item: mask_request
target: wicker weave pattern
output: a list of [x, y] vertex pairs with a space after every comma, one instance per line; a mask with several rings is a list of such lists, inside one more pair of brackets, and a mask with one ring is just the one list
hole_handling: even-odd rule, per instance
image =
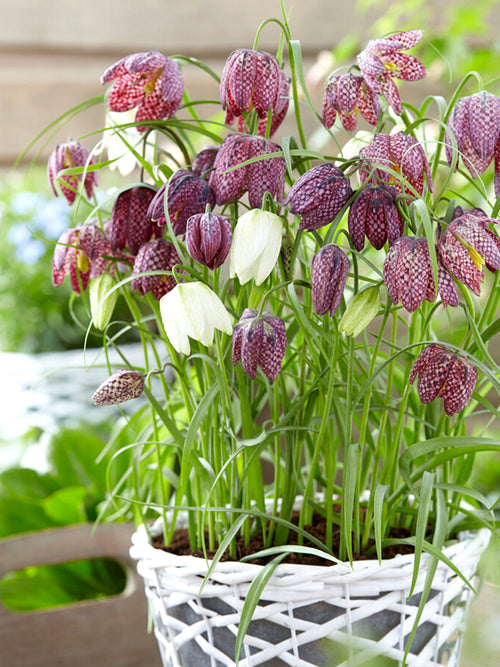
[[[428, 559], [424, 554], [415, 591], [411, 599], [407, 599], [412, 575], [413, 559], [411, 555], [383, 561], [380, 567], [376, 561], [357, 561], [353, 565], [313, 566], [279, 564], [265, 589], [246, 636], [239, 663], [241, 667], [293, 665], [299, 667], [322, 665], [330, 667], [351, 667], [359, 665], [377, 665], [377, 655], [391, 658], [395, 665], [402, 665], [406, 639], [412, 628], [425, 578]], [[140, 528], [133, 536], [132, 557], [138, 560], [138, 572], [144, 577], [146, 594], [151, 606], [162, 660], [165, 667], [218, 667], [234, 665], [234, 647], [240, 614], [246, 594], [261, 566], [230, 562], [220, 563], [199, 597], [199, 589], [208, 567], [205, 560], [188, 556], [179, 557], [154, 549], [148, 542], [145, 529]], [[458, 667], [460, 635], [471, 592], [454, 572], [440, 562], [435, 577], [430, 598], [426, 605], [406, 664], [413, 667]], [[445, 553], [469, 581], [474, 577], [479, 559], [489, 540], [489, 532], [482, 530], [445, 549]]]

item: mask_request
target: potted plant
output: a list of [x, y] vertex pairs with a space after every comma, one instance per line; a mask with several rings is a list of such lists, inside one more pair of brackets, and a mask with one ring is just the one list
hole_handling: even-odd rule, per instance
[[[284, 10], [276, 56], [259, 50], [259, 29], [253, 48], [231, 52], [220, 76], [194, 58], [150, 52], [129, 55], [107, 69], [102, 78], [108, 115], [104, 139], [91, 151], [76, 140], [56, 147], [48, 162], [50, 185], [75, 208], [82, 198], [94, 203], [87, 221], [64, 232], [54, 250], [53, 283], [59, 286], [66, 275], [88, 309], [87, 331], [102, 330], [103, 349], [120, 348], [120, 337], [132, 328], [144, 346], [144, 365], [113, 368], [93, 396], [95, 404], [117, 404], [146, 395], [122, 429], [130, 444], [113, 456], [133, 453], [133, 464], [109, 493], [120, 512], [132, 512], [138, 525], [132, 547], [152, 608], [164, 665], [360, 664], [383, 656], [387, 664], [456, 664], [460, 641], [455, 637], [473, 588], [477, 562], [495, 528], [492, 503], [468, 485], [477, 453], [500, 449], [492, 429], [497, 416], [498, 366], [489, 345], [498, 334], [500, 245], [496, 229], [500, 200], [500, 100], [471, 75], [461, 82], [448, 102], [438, 96], [426, 98], [420, 107], [402, 103], [395, 80], [421, 80], [427, 70], [409, 51], [418, 45], [423, 33], [413, 29], [369, 42], [348, 71], [332, 73], [326, 84], [321, 115], [314, 108], [304, 79], [300, 43], [293, 39]], [[183, 85], [183, 67], [199, 67], [219, 84], [223, 115], [211, 115], [213, 102], [191, 100]], [[139, 165], [140, 174], [96, 197], [97, 178], [125, 158]], [[307, 144], [304, 116], [309, 115], [333, 142], [320, 151]], [[353, 133], [360, 114], [373, 130], [341, 145], [342, 128]], [[127, 322], [112, 320], [119, 294], [131, 313]], [[284, 118], [294, 128], [276, 140]], [[152, 529], [148, 520], [153, 511], [160, 517]], [[495, 180], [488, 174], [495, 156]]]

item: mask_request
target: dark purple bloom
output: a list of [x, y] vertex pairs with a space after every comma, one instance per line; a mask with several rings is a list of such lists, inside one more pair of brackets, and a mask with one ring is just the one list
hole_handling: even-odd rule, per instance
[[151, 219], [147, 213], [150, 205], [156, 193], [152, 188], [144, 186], [135, 186], [120, 193], [115, 201], [111, 216], [110, 237], [111, 246], [113, 250], [127, 246], [132, 254], [136, 255], [142, 245], [151, 239], [152, 234], [157, 238], [162, 235], [162, 230]]
[[207, 212], [208, 213], [198, 214], [190, 217], [187, 222], [185, 241], [187, 251], [193, 259], [201, 264], [206, 266], [212, 270], [221, 266], [227, 256], [230, 248], [232, 237], [232, 229], [231, 222], [225, 217]]
[[366, 236], [373, 247], [378, 250], [382, 248], [386, 241], [391, 245], [400, 237], [400, 218], [396, 203], [397, 191], [392, 187], [384, 184], [376, 186], [368, 183], [358, 194], [350, 207], [348, 219], [348, 229], [354, 246], [359, 252], [363, 249]]
[[420, 400], [423, 404], [428, 404], [438, 397], [443, 398], [446, 416], [451, 416], [463, 410], [471, 398], [477, 379], [478, 374], [477, 370], [467, 359], [464, 355], [460, 354], [438, 344], [431, 344], [425, 348], [416, 361], [410, 375], [410, 383], [412, 385], [418, 374], [418, 392]]
[[[93, 189], [97, 184], [97, 175], [95, 171], [89, 171], [85, 172], [86, 167], [95, 163], [93, 159], [90, 159], [90, 151], [86, 148], [76, 141], [63, 144], [58, 144], [48, 159], [47, 172], [49, 184], [54, 195], [59, 196], [55, 186], [58, 181], [62, 193], [66, 199], [69, 205], [72, 205], [76, 197], [79, 185], [83, 179], [84, 188], [89, 199], [93, 196]], [[63, 175], [58, 179], [59, 172], [65, 169], [81, 167], [81, 173], [69, 175]]]
[[167, 200], [169, 216], [175, 236], [185, 234], [187, 221], [190, 216], [206, 211], [207, 203], [211, 208], [215, 202], [214, 194], [206, 181], [190, 171], [184, 169], [180, 169], [172, 175], [168, 182], [161, 187], [150, 204], [147, 215], [160, 226], [166, 225], [166, 219], [164, 206], [165, 192], [168, 186]]
[[[179, 64], [157, 51], [153, 51], [146, 53], [135, 53], [120, 60], [107, 69], [101, 77], [102, 85], [114, 80], [108, 99], [108, 106], [110, 110], [117, 112], [127, 111], [137, 107], [135, 121], [141, 121], [170, 119], [175, 113], [181, 104], [184, 88], [184, 84]], [[146, 127], [138, 127], [138, 131], [144, 131]]]
[[282, 201], [285, 181], [285, 161], [282, 156], [262, 159], [241, 167], [233, 169], [242, 163], [252, 158], [269, 155], [281, 151], [280, 147], [262, 137], [250, 136], [238, 134], [231, 134], [226, 137], [221, 145], [214, 163], [214, 169], [210, 175], [209, 184], [215, 194], [217, 205], [223, 205], [234, 199], [240, 197], [247, 189], [251, 208], [262, 208], [263, 198], [266, 191], [278, 201]]
[[380, 114], [380, 104], [377, 96], [366, 84], [363, 77], [349, 73], [344, 75], [338, 75], [332, 74], [328, 79], [324, 94], [322, 106], [322, 117], [325, 127], [330, 128], [334, 123], [338, 111], [343, 127], [348, 131], [353, 131], [356, 127], [358, 114], [362, 115], [370, 124], [376, 125]]
[[272, 382], [276, 379], [280, 371], [287, 344], [285, 323], [278, 317], [267, 311], [258, 317], [258, 311], [253, 309], [245, 309], [233, 331], [232, 361], [234, 366], [241, 360], [244, 371], [250, 378], [254, 379], [259, 365], [266, 377]]
[[[289, 93], [290, 79], [281, 69], [280, 71], [279, 88], [276, 103], [273, 107], [272, 112], [269, 136], [273, 136], [285, 118], [289, 107]], [[257, 131], [260, 136], [265, 136], [267, 125], [267, 118], [259, 120]]]
[[[135, 260], [134, 267], [132, 275], [150, 271], [161, 271], [170, 272], [174, 266], [181, 263], [174, 245], [170, 242], [164, 239], [158, 239], [144, 244], [140, 249]], [[160, 300], [163, 295], [170, 291], [176, 286], [177, 282], [173, 275], [159, 274], [154, 275], [135, 277], [131, 282], [131, 290], [137, 290], [141, 296], [151, 291], [156, 300]]]
[[114, 373], [103, 382], [94, 393], [92, 399], [95, 405], [112, 405], [121, 403], [138, 397], [143, 393], [144, 383], [144, 377], [141, 372], [128, 369], [122, 369]]
[[300, 177], [291, 188], [285, 200], [285, 205], [289, 205], [291, 213], [301, 216], [300, 229], [311, 231], [331, 223], [353, 193], [349, 181], [341, 170], [333, 164], [325, 163], [312, 168]]
[[342, 297], [350, 267], [350, 261], [342, 250], [338, 247], [334, 245], [325, 245], [313, 258], [311, 272], [311, 293], [314, 310], [320, 317], [329, 311], [331, 316], [334, 315], [340, 303]]
[[208, 146], [201, 150], [195, 157], [192, 163], [192, 171], [198, 176], [204, 178], [208, 178], [218, 152], [218, 147]]

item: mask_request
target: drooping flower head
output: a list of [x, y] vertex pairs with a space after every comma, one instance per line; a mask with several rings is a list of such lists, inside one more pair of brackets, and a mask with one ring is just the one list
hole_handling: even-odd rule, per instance
[[311, 272], [311, 293], [314, 311], [321, 316], [329, 312], [332, 317], [337, 310], [343, 294], [350, 267], [350, 262], [345, 253], [337, 246], [330, 244], [322, 247], [313, 258]]
[[322, 109], [323, 124], [328, 128], [332, 127], [338, 113], [344, 129], [348, 131], [355, 131], [358, 115], [362, 115], [369, 124], [376, 125], [381, 111], [378, 97], [367, 85], [363, 77], [349, 73], [342, 75], [331, 74], [328, 79], [323, 98]]
[[218, 151], [209, 180], [209, 184], [215, 195], [217, 205], [222, 205], [242, 195], [247, 190], [251, 208], [262, 208], [264, 195], [266, 191], [278, 201], [282, 201], [285, 181], [285, 161], [282, 156], [265, 158], [241, 167], [237, 166], [252, 158], [269, 155], [281, 151], [280, 147], [262, 137], [250, 136], [238, 134], [231, 134], [225, 138]]
[[478, 370], [469, 362], [465, 356], [439, 344], [431, 344], [425, 348], [415, 362], [410, 375], [410, 385], [414, 382], [418, 374], [418, 394], [421, 402], [426, 405], [439, 397], [443, 399], [445, 414], [451, 416], [463, 410], [470, 400], [477, 380]]
[[[135, 275], [145, 272], [152, 271], [171, 271], [174, 266], [181, 263], [174, 245], [165, 239], [160, 238], [142, 245], [136, 257], [132, 274]], [[158, 300], [177, 285], [175, 276], [163, 274], [157, 274], [146, 276], [138, 276], [131, 281], [131, 290], [137, 290], [142, 297], [148, 292], [152, 292], [153, 296]]]
[[113, 405], [137, 398], [143, 393], [144, 383], [144, 377], [142, 373], [138, 371], [127, 369], [122, 369], [117, 371], [107, 378], [98, 388], [93, 395], [92, 399], [95, 405]]
[[[170, 119], [175, 113], [181, 104], [184, 88], [184, 84], [179, 64], [157, 51], [152, 51], [145, 53], [135, 53], [120, 60], [108, 68], [101, 77], [101, 83], [105, 84], [114, 81], [108, 99], [108, 106], [111, 111], [122, 112], [137, 108], [135, 119], [137, 122], [144, 121]], [[138, 127], [139, 131], [144, 131], [146, 127]]]
[[111, 215], [110, 238], [111, 246], [113, 250], [127, 246], [132, 254], [136, 255], [143, 244], [150, 240], [153, 235], [157, 238], [163, 234], [160, 227], [152, 221], [148, 214], [149, 207], [156, 193], [152, 188], [145, 186], [135, 186], [120, 193], [115, 201]]
[[222, 216], [207, 212], [191, 216], [187, 221], [185, 241], [187, 251], [191, 257], [201, 264], [206, 266], [212, 270], [221, 266], [227, 256], [231, 245], [232, 235], [232, 226], [230, 220]]
[[212, 146], [207, 146], [197, 154], [192, 162], [192, 172], [203, 178], [208, 178], [218, 152], [218, 147]]
[[241, 360], [243, 369], [250, 378], [255, 379], [259, 365], [264, 374], [271, 382], [275, 381], [280, 371], [287, 344], [286, 331], [284, 322], [278, 317], [269, 312], [265, 312], [259, 316], [257, 310], [246, 308], [242, 314], [233, 331], [232, 359], [234, 367]]
[[[84, 188], [89, 200], [93, 194], [93, 188], [98, 184], [96, 171], [85, 171], [86, 167], [95, 163], [92, 157], [90, 159], [90, 151], [75, 140], [64, 144], [58, 144], [48, 159], [47, 169], [47, 173], [49, 184], [54, 196], [58, 196], [58, 192], [56, 188], [56, 182], [58, 183], [62, 193], [70, 206], [74, 203], [80, 183], [83, 181]], [[65, 169], [81, 167], [81, 173], [58, 176], [59, 172]]]
[[338, 167], [329, 163], [324, 163], [309, 170], [296, 181], [288, 193], [284, 203], [289, 206], [290, 212], [301, 216], [300, 229], [311, 231], [331, 223], [351, 196], [352, 190], [349, 181]]
[[348, 230], [354, 246], [359, 252], [363, 249], [366, 236], [373, 247], [378, 250], [382, 248], [386, 241], [391, 245], [400, 237], [400, 218], [396, 203], [397, 192], [393, 187], [385, 184], [377, 185], [368, 184], [358, 194], [350, 207], [348, 218]]
[[422, 32], [418, 30], [409, 30], [389, 37], [370, 41], [367, 46], [357, 57], [357, 63], [366, 82], [373, 92], [382, 94], [387, 100], [397, 114], [402, 114], [402, 105], [398, 90], [392, 78], [413, 81], [424, 78], [426, 74], [426, 68], [416, 57], [401, 52], [416, 45], [422, 39]]

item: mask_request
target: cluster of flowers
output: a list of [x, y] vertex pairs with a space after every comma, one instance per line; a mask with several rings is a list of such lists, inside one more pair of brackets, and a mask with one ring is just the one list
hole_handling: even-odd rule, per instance
[[[74, 291], [80, 293], [94, 279], [119, 267], [132, 267], [131, 289], [143, 295], [150, 291], [159, 302], [167, 336], [176, 351], [190, 354], [189, 337], [211, 345], [215, 328], [233, 336], [233, 364], [241, 363], [248, 376], [255, 377], [258, 365], [271, 382], [278, 376], [287, 345], [284, 321], [272, 314], [246, 308], [235, 326], [219, 297], [203, 282], [183, 282], [179, 256], [170, 234], [182, 238], [192, 260], [214, 271], [227, 261], [230, 277], [238, 276], [241, 285], [253, 279], [258, 286], [268, 277], [285, 248], [282, 217], [264, 209], [266, 193], [300, 219], [299, 229], [312, 232], [329, 224], [348, 210], [348, 229], [353, 248], [362, 252], [366, 238], [377, 251], [388, 244], [382, 275], [391, 300], [413, 313], [424, 300], [434, 301], [439, 293], [444, 307], [459, 305], [455, 279], [478, 295], [485, 277], [483, 266], [494, 272], [500, 268], [500, 241], [489, 225], [496, 222], [480, 210], [454, 209], [452, 222], [438, 221], [436, 237], [437, 276], [426, 237], [407, 235], [399, 204], [400, 198], [415, 199], [434, 186], [425, 151], [416, 138], [402, 131], [395, 134], [374, 133], [372, 144], [360, 150], [357, 165], [362, 186], [355, 192], [343, 170], [331, 163], [318, 164], [298, 177], [285, 195], [286, 166], [281, 147], [269, 140], [288, 112], [289, 80], [274, 56], [260, 51], [239, 49], [230, 54], [221, 77], [221, 103], [228, 126], [238, 118], [238, 133], [228, 134], [219, 147], [208, 147], [197, 154], [190, 169], [178, 169], [160, 189], [144, 184], [123, 191], [117, 196], [109, 222], [99, 226], [97, 222], [64, 232], [55, 250], [53, 268], [54, 284], [59, 285], [68, 271]], [[323, 103], [323, 123], [329, 129], [338, 114], [345, 129], [354, 130], [358, 113], [375, 126], [380, 114], [379, 94], [383, 95], [396, 113], [402, 113], [401, 100], [393, 79], [418, 80], [427, 72], [418, 59], [402, 52], [419, 42], [422, 32], [414, 30], [371, 42], [357, 58], [359, 74], [331, 75], [326, 86]], [[117, 62], [103, 74], [102, 83], [114, 82], [108, 96], [109, 109], [120, 112], [137, 108], [136, 122], [171, 119], [181, 104], [184, 84], [178, 63], [157, 52], [134, 54]], [[457, 164], [457, 152], [474, 178], [481, 174], [495, 157], [495, 191], [500, 192], [500, 99], [485, 91], [459, 100], [450, 117], [445, 149], [449, 165]], [[478, 373], [466, 357], [440, 345], [432, 345], [424, 349], [414, 366], [410, 382], [419, 374], [418, 391], [423, 404], [443, 396], [446, 415], [462, 411], [472, 394]], [[351, 266], [346, 253], [338, 245], [326, 244], [313, 256], [311, 271], [312, 302], [317, 315], [336, 314]], [[81, 180], [89, 199], [97, 182], [93, 155], [76, 141], [57, 146], [49, 161], [48, 176], [55, 193], [56, 179], [69, 204], [73, 204]], [[94, 398], [97, 403], [119, 402], [140, 395], [143, 386], [136, 371], [120, 371], [104, 383]], [[238, 219], [235, 228], [229, 218], [211, 211], [246, 194], [251, 209]], [[251, 135], [246, 121], [254, 110], [258, 120]]]

